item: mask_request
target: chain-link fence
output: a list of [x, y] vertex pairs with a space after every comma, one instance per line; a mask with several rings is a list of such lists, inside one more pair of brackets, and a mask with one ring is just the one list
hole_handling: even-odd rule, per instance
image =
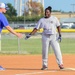
[[[2, 33], [1, 36], [1, 53], [12, 53], [27, 54], [41, 54], [42, 52], [42, 45], [41, 38], [41, 34], [38, 34], [33, 36], [27, 40], [23, 39], [25, 38], [25, 34], [23, 34], [24, 38], [20, 39], [17, 38], [17, 37], [10, 33]], [[75, 53], [75, 33], [62, 33], [62, 42], [60, 44], [62, 53]], [[52, 53], [53, 52], [51, 47], [50, 52]]]

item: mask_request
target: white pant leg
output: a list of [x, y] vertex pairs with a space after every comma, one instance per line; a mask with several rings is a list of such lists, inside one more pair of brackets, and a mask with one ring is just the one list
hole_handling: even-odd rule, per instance
[[52, 35], [51, 44], [52, 47], [54, 51], [58, 65], [59, 65], [63, 64], [61, 51], [60, 48], [60, 46], [56, 38], [56, 35]]
[[46, 66], [47, 68], [48, 64], [48, 55], [49, 43], [49, 36], [43, 35], [42, 36], [42, 56], [43, 66]]

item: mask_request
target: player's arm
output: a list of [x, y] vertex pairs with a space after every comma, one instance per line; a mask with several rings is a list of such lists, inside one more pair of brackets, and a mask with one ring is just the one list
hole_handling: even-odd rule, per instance
[[37, 24], [33, 30], [30, 34], [33, 35], [40, 29], [43, 27], [41, 27], [42, 23], [42, 20], [40, 19]]
[[56, 21], [56, 25], [59, 35], [61, 35], [61, 29], [59, 20], [55, 17]]
[[57, 28], [59, 35], [61, 35], [61, 27], [59, 25]]
[[59, 20], [56, 18], [56, 25], [59, 36], [58, 35], [58, 39], [61, 43], [62, 38], [61, 37], [61, 29]]
[[22, 38], [22, 35], [20, 33], [16, 33], [9, 25], [5, 27], [8, 31], [20, 38]]
[[59, 35], [58, 39], [61, 43], [62, 38], [61, 37], [61, 27], [59, 25], [57, 28]]
[[34, 28], [32, 32], [31, 31], [30, 35], [34, 35], [38, 30], [39, 29]]
[[27, 39], [31, 37], [31, 35], [34, 35], [41, 27], [40, 28], [41, 22], [41, 20], [39, 20], [37, 24], [33, 30], [30, 34], [26, 35], [25, 39]]
[[35, 28], [34, 28], [32, 32], [25, 37], [26, 40], [32, 36], [30, 35], [33, 35], [39, 30]]
[[20, 33], [16, 33], [9, 25], [7, 18], [3, 15], [2, 14], [2, 18], [1, 21], [4, 27], [9, 31], [15, 35], [20, 38], [22, 38], [22, 35]]

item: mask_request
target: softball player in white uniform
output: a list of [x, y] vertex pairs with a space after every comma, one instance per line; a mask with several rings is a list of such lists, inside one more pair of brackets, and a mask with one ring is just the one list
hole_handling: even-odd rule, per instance
[[[51, 9], [50, 5], [49, 7], [45, 9], [45, 17], [40, 19], [37, 24], [33, 30], [30, 34], [25, 37], [28, 38], [38, 30], [38, 29], [43, 28], [42, 39], [42, 59], [43, 63], [42, 67], [43, 65], [42, 70], [46, 70], [48, 67], [48, 50], [50, 45], [51, 45], [54, 51], [56, 58], [58, 64], [60, 69], [63, 69], [64, 68], [63, 65], [62, 57], [59, 44], [57, 40], [60, 39], [61, 41], [61, 35], [60, 28], [60, 24], [57, 18], [53, 16], [51, 16]], [[56, 28], [57, 28], [59, 35], [57, 39], [57, 35]]]

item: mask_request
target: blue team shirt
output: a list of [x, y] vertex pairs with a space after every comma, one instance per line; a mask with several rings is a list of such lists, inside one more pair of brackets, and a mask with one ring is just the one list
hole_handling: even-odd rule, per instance
[[0, 34], [4, 26], [5, 27], [9, 25], [9, 24], [7, 19], [3, 13], [0, 13]]

